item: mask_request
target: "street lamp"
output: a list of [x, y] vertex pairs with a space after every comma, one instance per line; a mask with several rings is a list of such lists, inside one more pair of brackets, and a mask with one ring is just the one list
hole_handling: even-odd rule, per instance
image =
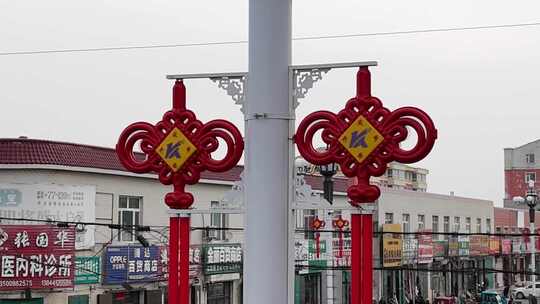
[[[534, 233], [535, 229], [534, 227], [535, 217], [535, 209], [538, 202], [538, 195], [534, 189], [535, 181], [530, 179], [528, 182], [528, 189], [525, 198], [519, 197], [514, 197], [513, 201], [517, 203], [526, 203], [529, 208], [530, 233]], [[530, 238], [531, 248], [531, 264], [530, 266], [532, 274], [532, 296], [529, 297], [531, 304], [536, 304], [537, 301], [536, 296], [536, 273], [535, 275], [536, 267], [535, 253], [536, 251], [535, 236], [531, 234]]]
[[320, 174], [324, 177], [323, 186], [323, 195], [326, 200], [331, 204], [333, 203], [333, 182], [332, 178], [337, 172], [338, 168], [338, 164], [336, 163], [330, 163], [325, 165], [321, 165], [319, 169], [320, 170]]

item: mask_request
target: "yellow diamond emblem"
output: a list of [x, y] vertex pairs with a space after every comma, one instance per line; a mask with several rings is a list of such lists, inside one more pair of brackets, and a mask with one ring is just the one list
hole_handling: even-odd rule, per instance
[[179, 129], [175, 127], [165, 138], [161, 143], [156, 149], [156, 153], [160, 156], [173, 171], [173, 172], [177, 172], [197, 149], [191, 142]]
[[361, 163], [383, 142], [384, 138], [374, 126], [369, 123], [367, 119], [360, 115], [348, 128], [340, 137], [339, 141], [348, 152], [360, 163]]

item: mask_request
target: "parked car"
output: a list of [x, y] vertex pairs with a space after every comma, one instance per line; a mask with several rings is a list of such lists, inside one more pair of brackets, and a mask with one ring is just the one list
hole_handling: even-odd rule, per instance
[[500, 296], [496, 291], [488, 290], [490, 291], [482, 291], [480, 295], [480, 304], [507, 304], [509, 300], [505, 298]]
[[[531, 284], [527, 284], [526, 286], [522, 287], [517, 287], [512, 290], [512, 294], [514, 298], [520, 299], [524, 299], [529, 297], [530, 294], [532, 294], [532, 289], [533, 285]], [[539, 297], [540, 295], [540, 283], [536, 283], [535, 297]]]

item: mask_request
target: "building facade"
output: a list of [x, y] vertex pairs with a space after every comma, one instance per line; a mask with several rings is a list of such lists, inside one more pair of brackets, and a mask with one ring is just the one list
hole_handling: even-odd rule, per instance
[[[515, 148], [508, 148], [504, 149], [505, 190], [504, 205], [505, 207], [514, 208], [526, 208], [526, 206], [516, 204], [511, 200], [515, 197], [520, 196], [524, 196], [528, 187], [528, 180], [534, 180], [535, 182], [540, 175], [540, 139]], [[538, 192], [540, 189], [540, 185], [538, 183], [534, 186]]]
[[[28, 225], [36, 223], [14, 218], [49, 220], [48, 226], [70, 220], [101, 223], [101, 226], [76, 227], [76, 238], [86, 240], [86, 245], [74, 249], [76, 263], [73, 285], [67, 288], [46, 288], [0, 289], [0, 299], [13, 299], [25, 304], [32, 298], [41, 303], [166, 303], [167, 297], [168, 225], [169, 215], [162, 198], [170, 189], [162, 185], [153, 174], [135, 174], [125, 171], [119, 162], [113, 149], [68, 143], [27, 139], [0, 139], [0, 218], [11, 218], [2, 221], [2, 225]], [[450, 295], [466, 289], [471, 282], [489, 281], [490, 277], [469, 277], [420, 270], [425, 269], [458, 269], [462, 267], [484, 265], [489, 257], [465, 253], [450, 255], [451, 239], [426, 232], [461, 232], [474, 231], [489, 232], [493, 230], [493, 202], [424, 192], [426, 169], [397, 168], [394, 164], [392, 170], [417, 171], [415, 189], [383, 186], [374, 217], [373, 257], [375, 266], [373, 292], [375, 300], [390, 298], [394, 290], [406, 290], [410, 294], [417, 292], [430, 299], [435, 295]], [[200, 183], [187, 188], [197, 198], [194, 207], [209, 213], [192, 215], [190, 262], [191, 304], [242, 304], [243, 277], [242, 270], [244, 215], [213, 212], [228, 208], [230, 189], [238, 187], [243, 168], [239, 166], [225, 173], [203, 173]], [[346, 191], [350, 181], [339, 175], [334, 178], [334, 205], [325, 202], [317, 207], [296, 210], [295, 257], [295, 304], [350, 303], [350, 225], [340, 231], [334, 224], [339, 219], [350, 221]], [[385, 224], [398, 224], [404, 232], [423, 232], [424, 236], [400, 237], [410, 256], [399, 256], [399, 267], [385, 267], [383, 239], [380, 232]], [[300, 171], [300, 184], [304, 184], [316, 194], [323, 190], [323, 178], [315, 172]], [[7, 202], [13, 198], [26, 205], [28, 197], [24, 189], [36, 191], [39, 203], [33, 213], [25, 213]], [[83, 191], [91, 207], [80, 214], [71, 212], [73, 199]], [[325, 232], [312, 231], [313, 219], [325, 220]], [[124, 225], [148, 226], [150, 231], [119, 229]], [[69, 208], [60, 208], [61, 198], [66, 198]], [[466, 250], [469, 246], [469, 239], [458, 242]], [[261, 257], [261, 263], [268, 263], [272, 257]], [[65, 211], [52, 212], [52, 204]], [[13, 195], [17, 191], [25, 195]]]

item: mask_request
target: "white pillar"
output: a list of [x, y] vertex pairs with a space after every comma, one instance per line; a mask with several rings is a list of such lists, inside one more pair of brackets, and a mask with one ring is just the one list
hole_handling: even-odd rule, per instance
[[288, 283], [288, 243], [287, 239], [288, 209], [288, 184], [291, 183], [289, 171], [289, 119], [290, 115], [289, 96], [289, 67], [291, 60], [291, 0], [249, 0], [249, 66], [246, 115], [246, 152], [245, 187], [246, 221], [244, 275], [244, 303], [259, 304], [287, 303]]

